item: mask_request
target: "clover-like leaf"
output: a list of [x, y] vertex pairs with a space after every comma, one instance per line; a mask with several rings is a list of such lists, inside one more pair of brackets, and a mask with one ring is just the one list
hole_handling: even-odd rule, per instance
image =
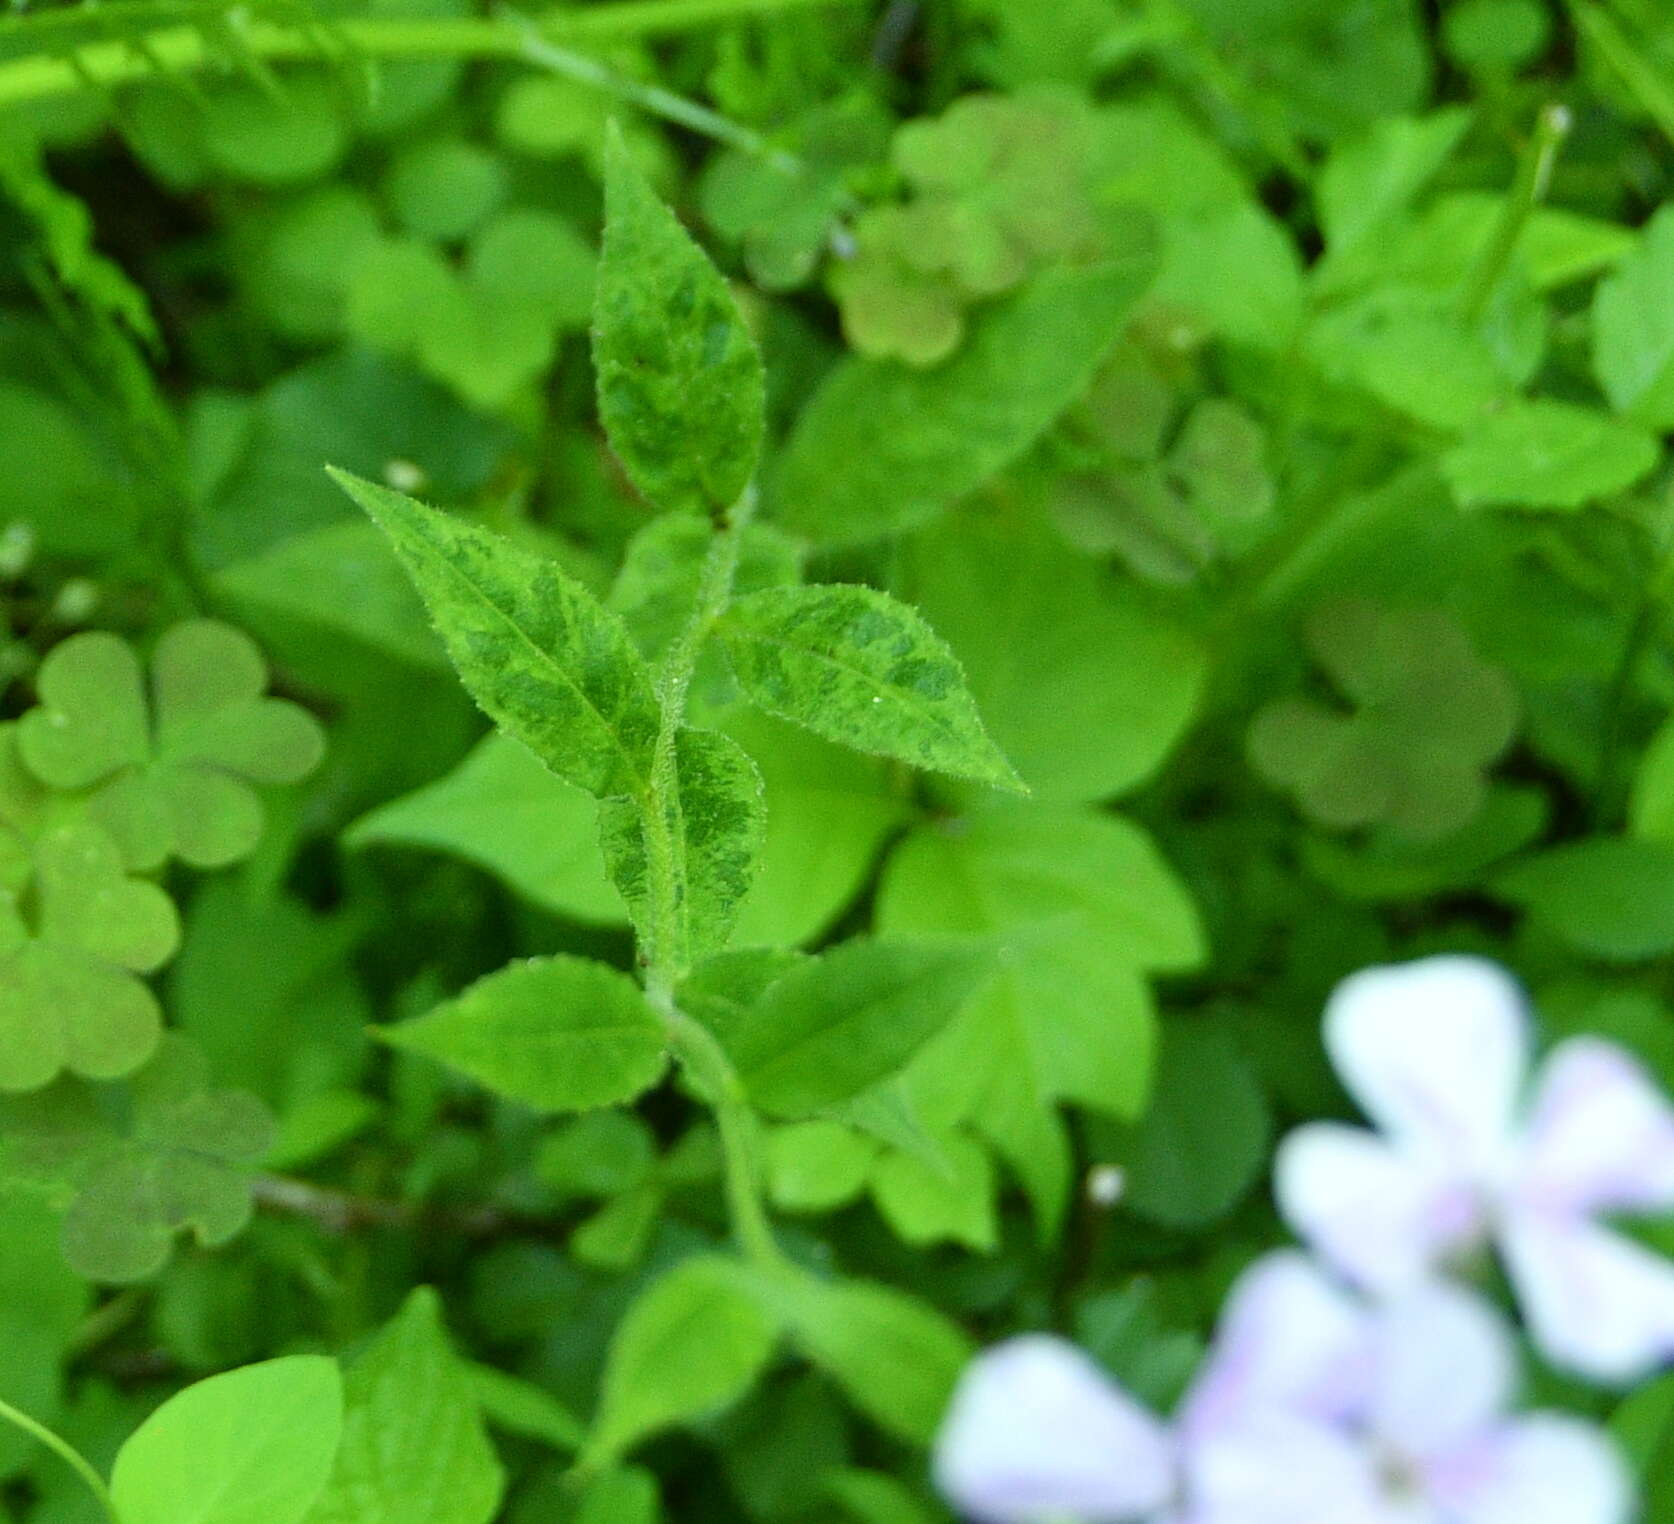
[[264, 696], [268, 669], [253, 640], [234, 628], [206, 619], [175, 624], [161, 637], [151, 658], [149, 687], [133, 649], [114, 635], [93, 631], [64, 640], [43, 662], [37, 682], [40, 703], [19, 721], [18, 746], [23, 763], [37, 778], [58, 790], [89, 790], [88, 813], [118, 841], [128, 868], [147, 872], [175, 856], [194, 867], [221, 867], [249, 855], [260, 838], [264, 817], [253, 783], [292, 783], [314, 768], [324, 749], [319, 724], [296, 704]]
[[1412, 842], [1435, 841], [1470, 822], [1486, 793], [1486, 769], [1507, 749], [1516, 731], [1519, 706], [1515, 689], [1502, 671], [1480, 659], [1465, 632], [1443, 611], [1432, 609], [1389, 609], [1365, 600], [1341, 600], [1318, 609], [1306, 627], [1307, 644], [1339, 693], [1356, 707], [1350, 712], [1301, 694], [1271, 702], [1254, 717], [1247, 741], [1251, 762], [1267, 780], [1292, 792], [1304, 814], [1335, 830], [1384, 825]]
[[137, 975], [155, 970], [171, 957], [178, 943], [178, 922], [172, 901], [159, 887], [128, 877], [115, 842], [91, 822], [57, 824], [32, 841], [0, 820], [0, 1090], [27, 1091], [46, 1085], [66, 1070], [88, 1078], [111, 1079], [132, 1073], [156, 1048], [161, 1023], [157, 1000]]
[[62, 1226], [62, 1247], [72, 1267], [91, 1279], [121, 1283], [145, 1278], [166, 1263], [175, 1234], [188, 1230], [206, 1247], [226, 1243], [245, 1226], [252, 1209], [245, 1167], [264, 1156], [274, 1137], [274, 1121], [260, 1101], [246, 1092], [211, 1088], [206, 1057], [188, 1039], [172, 1033], [164, 1036], [151, 1062], [120, 1085], [95, 1087], [68, 1077], [34, 1094], [0, 1101], [0, 1157], [9, 1172], [49, 1188], [68, 1203]]

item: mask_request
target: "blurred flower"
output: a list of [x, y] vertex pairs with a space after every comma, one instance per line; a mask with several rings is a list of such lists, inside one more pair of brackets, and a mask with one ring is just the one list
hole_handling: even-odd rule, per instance
[[1209, 1360], [1171, 1428], [1139, 1406], [1075, 1347], [1044, 1335], [1014, 1339], [977, 1358], [957, 1390], [935, 1452], [936, 1482], [954, 1505], [982, 1524], [1121, 1524], [1604, 1524], [1622, 1524], [1632, 1503], [1625, 1471], [1610, 1443], [1589, 1424], [1559, 1415], [1505, 1416], [1516, 1373], [1510, 1337], [1494, 1313], [1470, 1293], [1430, 1282], [1385, 1307], [1372, 1308], [1349, 1296], [1298, 1253], [1283, 1253], [1259, 1261], [1233, 1289]]
[[1604, 1224], [1604, 1214], [1674, 1209], [1674, 1111], [1634, 1059], [1611, 1043], [1585, 1036], [1564, 1041], [1547, 1057], [1523, 1105], [1530, 1039], [1522, 994], [1509, 976], [1486, 960], [1438, 957], [1402, 966], [1367, 970], [1346, 980], [1333, 995], [1324, 1018], [1327, 1049], [1342, 1080], [1382, 1130], [1380, 1134], [1335, 1123], [1309, 1123], [1284, 1140], [1276, 1163], [1276, 1190], [1286, 1220], [1331, 1264], [1362, 1286], [1387, 1293], [1412, 1287], [1446, 1261], [1492, 1242], [1503, 1257], [1534, 1338], [1552, 1361], [1595, 1379], [1630, 1380], [1674, 1355], [1674, 1264]]

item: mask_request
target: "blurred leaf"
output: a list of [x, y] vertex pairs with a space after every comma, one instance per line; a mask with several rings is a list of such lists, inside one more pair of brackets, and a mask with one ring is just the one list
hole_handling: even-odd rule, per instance
[[348, 1367], [344, 1388], [343, 1430], [329, 1481], [306, 1515], [306, 1524], [486, 1524], [497, 1515], [505, 1476], [484, 1432], [472, 1375], [450, 1347], [435, 1292], [424, 1286], [410, 1293], [400, 1310]]
[[1461, 507], [1508, 506], [1571, 510], [1629, 488], [1653, 469], [1659, 458], [1658, 442], [1643, 429], [1588, 408], [1547, 399], [1511, 403], [1488, 417], [1442, 458], [1442, 468]]
[[343, 1424], [342, 1380], [332, 1360], [312, 1355], [276, 1359], [209, 1378], [183, 1390], [158, 1409], [122, 1447], [113, 1472], [111, 1490], [123, 1524], [298, 1524], [326, 1482]]
[[1597, 836], [1566, 843], [1519, 860], [1497, 873], [1489, 883], [1495, 895], [1520, 905], [1575, 949], [1610, 962], [1639, 962], [1674, 949], [1674, 849], [1660, 842], [1627, 837]]

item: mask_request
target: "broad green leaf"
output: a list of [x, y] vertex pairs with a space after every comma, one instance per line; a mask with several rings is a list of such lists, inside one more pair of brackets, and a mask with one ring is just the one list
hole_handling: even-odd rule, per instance
[[656, 1477], [650, 1472], [636, 1466], [608, 1470], [589, 1482], [573, 1517], [573, 1524], [655, 1524], [663, 1517]]
[[771, 986], [739, 1025], [722, 1035], [751, 1099], [770, 1116], [802, 1118], [849, 1099], [897, 1070], [958, 1011], [989, 969], [985, 955], [965, 945], [930, 945], [858, 939], [798, 965]]
[[885, 762], [839, 746], [753, 710], [744, 710], [725, 721], [725, 731], [742, 744], [760, 769], [766, 786], [767, 818], [760, 873], [740, 910], [734, 938], [743, 945], [797, 945], [823, 932], [864, 887], [886, 838], [911, 816], [903, 778]]
[[824, 1214], [852, 1201], [864, 1188], [878, 1152], [877, 1144], [858, 1130], [835, 1120], [817, 1119], [775, 1129], [767, 1138], [766, 1169], [770, 1197], [781, 1211]]
[[215, 574], [214, 583], [237, 607], [278, 613], [335, 634], [345, 635], [423, 669], [445, 668], [446, 655], [409, 580], [376, 527], [365, 520], [348, 520], [312, 529], [275, 542], [254, 555], [228, 565]]
[[329, 1483], [307, 1516], [307, 1524], [490, 1524], [498, 1509], [505, 1479], [483, 1428], [472, 1374], [453, 1352], [442, 1322], [440, 1304], [435, 1292], [422, 1286], [409, 1295], [401, 1309], [347, 1368], [342, 1437]]
[[854, 1467], [844, 1467], [827, 1473], [823, 1483], [825, 1492], [857, 1524], [939, 1524], [940, 1515], [913, 1494], [903, 1482], [887, 1474]]
[[957, 1377], [973, 1352], [969, 1339], [958, 1327], [926, 1303], [894, 1288], [859, 1280], [826, 1281], [798, 1271], [774, 1281], [771, 1292], [774, 1306], [782, 1314], [794, 1341], [808, 1359], [831, 1376], [857, 1408], [898, 1438], [917, 1445], [929, 1444], [940, 1424]]
[[1103, 567], [1041, 533], [963, 516], [915, 539], [908, 554], [907, 592], [962, 662], [980, 711], [996, 740], [1026, 783], [1042, 798], [1070, 801], [1102, 799], [1126, 790], [1156, 771], [1191, 722], [1206, 680], [1206, 653], [1197, 639], [1143, 602], [1130, 584], [1119, 582]]
[[754, 471], [763, 431], [764, 381], [760, 355], [720, 275], [652, 190], [614, 127], [605, 150], [605, 231], [595, 294], [594, 353], [600, 415], [613, 448], [632, 480], [649, 501], [663, 509], [694, 508], [712, 514], [726, 510], [742, 495]]
[[1641, 1489], [1642, 1518], [1657, 1522], [1674, 1514], [1674, 1375], [1661, 1375], [1627, 1396], [1610, 1415], [1609, 1429], [1624, 1451]]
[[1653, 469], [1660, 455], [1657, 440], [1643, 428], [1589, 408], [1547, 398], [1512, 403], [1485, 418], [1465, 439], [1442, 457], [1442, 469], [1461, 507], [1505, 506], [1570, 510], [1629, 488]]
[[664, 1027], [631, 977], [600, 963], [567, 954], [517, 962], [485, 977], [423, 1017], [379, 1030], [378, 1035], [393, 1046], [439, 1060], [501, 1095], [542, 1111], [581, 1110], [628, 1101], [655, 1083], [666, 1065]]
[[1086, 811], [1018, 805], [979, 812], [954, 831], [924, 826], [892, 853], [879, 888], [877, 925], [892, 936], [984, 936], [999, 947], [995, 973], [949, 1027], [929, 1044], [908, 1069], [908, 1087], [928, 1123], [944, 1128], [966, 1121], [992, 1141], [1029, 1187], [1043, 1231], [1052, 1231], [1065, 1202], [1067, 1158], [1054, 1104], [1068, 1098], [1121, 1118], [1137, 1117], [1150, 1094], [1156, 1014], [1142, 970], [1192, 967], [1204, 954], [1202, 933], [1191, 901], [1141, 830], [1118, 817]]
[[871, 1192], [881, 1214], [902, 1241], [919, 1247], [950, 1242], [984, 1254], [995, 1251], [998, 1241], [997, 1201], [998, 1183], [989, 1153], [974, 1140], [958, 1132], [936, 1139], [940, 1160], [934, 1163], [911, 1154], [891, 1151], [878, 1160], [871, 1172]]
[[685, 1260], [653, 1283], [629, 1309], [611, 1340], [598, 1411], [585, 1453], [595, 1461], [616, 1457], [658, 1429], [716, 1412], [742, 1397], [763, 1370], [776, 1342], [778, 1326], [749, 1273], [737, 1262], [713, 1256]]
[[719, 630], [739, 680], [749, 697], [769, 713], [805, 727], [825, 739], [916, 766], [1014, 789], [1021, 788], [1010, 766], [987, 735], [953, 654], [914, 610], [877, 590], [859, 586], [829, 584], [766, 590], [736, 601], [725, 615]]
[[[758, 870], [765, 827], [762, 777], [746, 752], [727, 736], [716, 731], [682, 729], [675, 739], [676, 790], [666, 800], [664, 829], [675, 853], [677, 931], [672, 945], [660, 951], [674, 966], [685, 968], [723, 946]], [[650, 941], [655, 912], [652, 845], [647, 839], [649, 821], [638, 800], [610, 800], [599, 809], [600, 842], [606, 866], [644, 941]]]
[[352, 824], [342, 838], [351, 848], [386, 843], [436, 849], [478, 864], [532, 902], [561, 916], [596, 923], [618, 923], [624, 919], [621, 901], [599, 862], [598, 802], [555, 775], [518, 740], [502, 732], [490, 732], [451, 773], [410, 794], [383, 804]]
[[111, 1489], [122, 1524], [298, 1524], [327, 1482], [343, 1425], [343, 1384], [335, 1363], [321, 1356], [291, 1356], [237, 1369], [193, 1384], [162, 1405], [124, 1444], [115, 1461]]
[[1260, 1086], [1226, 1026], [1201, 1018], [1182, 1019], [1164, 1026], [1151, 1104], [1118, 1155], [1127, 1173], [1122, 1203], [1135, 1212], [1172, 1228], [1200, 1229], [1226, 1215], [1255, 1183], [1266, 1164], [1273, 1123]]
[[1662, 207], [1642, 229], [1638, 245], [1598, 284], [1593, 303], [1593, 361], [1600, 386], [1614, 409], [1650, 427], [1664, 429], [1674, 425], [1674, 296], [1674, 209]]
[[559, 777], [600, 798], [642, 793], [649, 777], [659, 715], [650, 675], [618, 619], [552, 562], [387, 488], [333, 470], [333, 477], [387, 534], [424, 600], [462, 680], [485, 712], [533, 751]]
[[1674, 950], [1674, 845], [1631, 837], [1596, 836], [1559, 845], [1508, 866], [1489, 881], [1494, 894], [1524, 907], [1533, 917], [1577, 950], [1613, 962], [1639, 962]]
[[1293, 236], [1281, 221], [1251, 199], [1210, 207], [1163, 225], [1163, 257], [1157, 277], [1146, 295], [1169, 311], [1179, 311], [1211, 333], [1254, 348], [1281, 352], [1292, 341], [1305, 309], [1301, 259]]
[[[93, 1305], [92, 1289], [65, 1262], [60, 1252], [57, 1216], [46, 1200], [18, 1191], [0, 1188], [0, 1330], [0, 1398], [55, 1426], [67, 1383], [62, 1354]], [[0, 1436], [0, 1479], [9, 1482], [39, 1457], [33, 1440], [18, 1430], [11, 1436]]]
[[540, 1386], [492, 1366], [466, 1363], [465, 1367], [484, 1418], [493, 1428], [524, 1438], [536, 1440], [566, 1455], [577, 1451], [585, 1440], [585, 1427], [563, 1403]]
[[1123, 317], [1156, 268], [1154, 249], [1142, 240], [1127, 255], [1100, 266], [1044, 273], [986, 313], [954, 360], [932, 370], [852, 357], [837, 366], [799, 418], [773, 480], [772, 499], [778, 520], [824, 544], [853, 544], [921, 524], [998, 473], [1024, 453], [1088, 385], [1101, 359], [1120, 332]]

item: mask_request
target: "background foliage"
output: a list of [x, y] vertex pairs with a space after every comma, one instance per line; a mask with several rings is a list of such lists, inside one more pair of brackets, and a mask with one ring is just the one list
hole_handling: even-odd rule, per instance
[[[893, 0], [603, 0], [529, 14], [444, 1], [115, 0], [9, 12], [0, 42], [0, 1394], [105, 1464], [170, 1391], [231, 1367], [138, 1432], [112, 1482], [124, 1520], [748, 1520], [756, 1524], [917, 1524], [940, 1517], [922, 1450], [973, 1341], [1057, 1326], [1156, 1404], [1179, 1392], [1231, 1277], [1281, 1236], [1265, 1183], [1276, 1128], [1348, 1110], [1317, 1041], [1322, 997], [1355, 967], [1445, 949], [1490, 952], [1530, 981], [1547, 1036], [1604, 1032], [1674, 1085], [1674, 652], [1667, 434], [1674, 406], [1674, 22], [1646, 0]], [[1597, 1399], [1544, 1372], [1540, 1389], [1615, 1419], [1648, 1478], [1648, 1519], [1673, 1519], [1674, 1384]], [[98, 1512], [60, 1457], [0, 1432], [0, 1519], [75, 1524]], [[241, 1449], [239, 1414], [294, 1412], [276, 1452]]]

